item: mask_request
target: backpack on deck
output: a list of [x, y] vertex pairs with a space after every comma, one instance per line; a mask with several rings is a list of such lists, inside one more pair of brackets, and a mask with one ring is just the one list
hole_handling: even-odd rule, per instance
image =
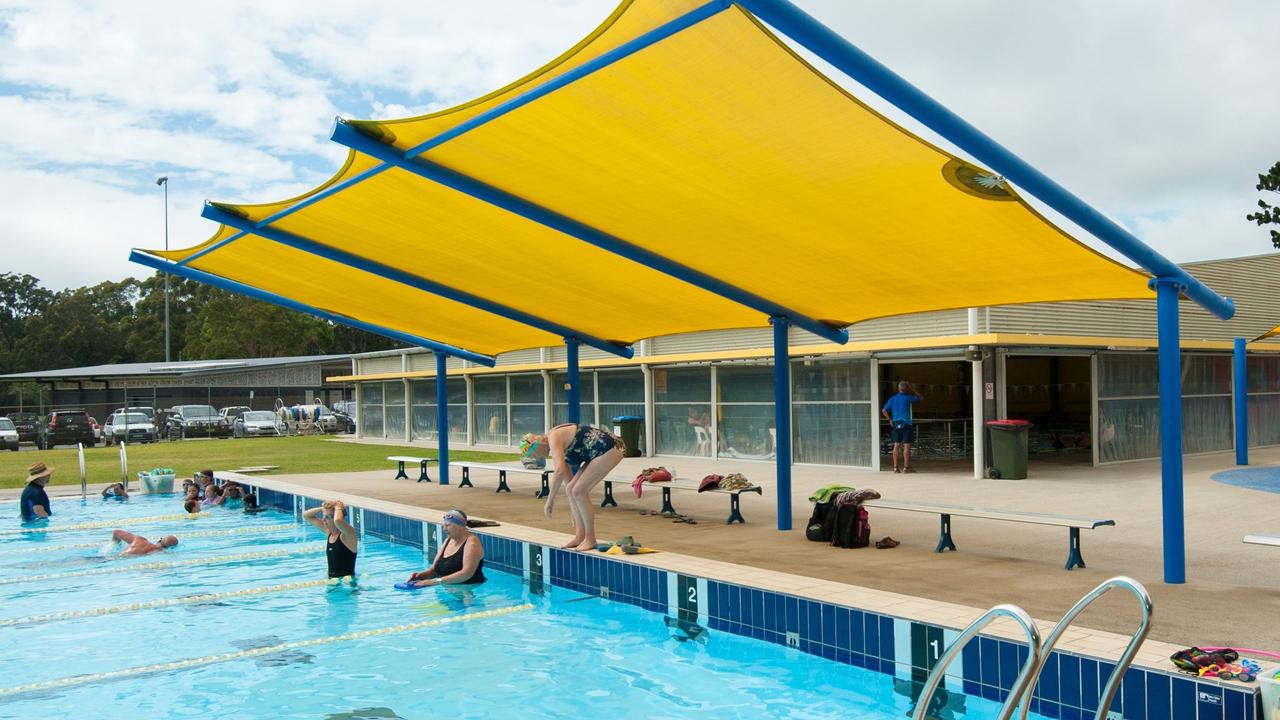
[[822, 542], [830, 542], [833, 534], [835, 515], [835, 504], [833, 500], [826, 502], [816, 502], [811, 516], [806, 525], [806, 538], [811, 541]]
[[831, 544], [836, 547], [849, 548], [858, 548], [867, 547], [870, 543], [870, 534], [869, 515], [866, 509], [859, 505], [851, 505], [847, 504], [838, 508], [833, 512], [834, 518], [834, 527], [831, 539]]

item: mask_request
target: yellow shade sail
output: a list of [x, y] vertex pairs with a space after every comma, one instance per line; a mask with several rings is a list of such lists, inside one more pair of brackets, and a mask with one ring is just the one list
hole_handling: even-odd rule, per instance
[[[845, 325], [878, 317], [950, 308], [1053, 301], [1150, 297], [1143, 275], [1092, 251], [1035, 212], [1002, 178], [944, 152], [889, 121], [807, 64], [741, 7], [730, 7], [519, 107], [429, 147], [420, 157], [808, 317]], [[270, 227], [460, 290], [584, 333], [625, 342], [672, 333], [765, 325], [764, 314], [503, 208], [393, 166], [352, 183], [381, 163], [354, 151], [339, 174], [307, 195], [274, 204], [225, 206], [255, 222], [283, 213]], [[148, 253], [345, 316], [488, 354], [556, 343], [558, 335], [397, 283], [337, 261], [252, 235], [225, 243], [236, 231], [225, 226], [205, 244], [184, 250]], [[695, 0], [626, 2], [586, 40], [542, 69], [486, 97], [446, 111], [404, 120], [359, 122], [352, 125], [403, 152], [431, 140], [702, 5]]]

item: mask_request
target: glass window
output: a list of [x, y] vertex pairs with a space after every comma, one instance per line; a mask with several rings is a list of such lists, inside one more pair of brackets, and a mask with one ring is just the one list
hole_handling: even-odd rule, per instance
[[[588, 371], [582, 371], [579, 378], [579, 391], [580, 423], [599, 426], [595, 413], [594, 395], [595, 373]], [[566, 384], [567, 380], [567, 372], [552, 373], [553, 424], [561, 424], [569, 422]]]
[[383, 409], [383, 383], [363, 383], [361, 387], [362, 399], [359, 409], [360, 413], [359, 427], [362, 435], [368, 437], [385, 437]]
[[797, 463], [844, 465], [866, 467], [871, 465], [871, 407], [869, 403], [801, 403], [793, 405], [794, 445], [794, 458]]
[[1280, 394], [1252, 395], [1248, 399], [1248, 420], [1249, 442], [1251, 446], [1263, 446], [1280, 444]]
[[476, 376], [473, 382], [473, 390], [476, 404], [503, 404], [507, 402], [506, 380], [505, 376]]
[[655, 402], [707, 402], [711, 400], [710, 367], [688, 367], [686, 368], [654, 368], [653, 375]]
[[435, 379], [411, 381], [411, 395], [413, 400], [412, 419], [412, 435], [413, 439], [430, 440], [438, 440], [437, 417], [435, 401]]
[[815, 360], [806, 359], [792, 362], [793, 398], [794, 402], [823, 401], [870, 401], [870, 362], [864, 359], [849, 359]]
[[473, 383], [475, 422], [475, 443], [482, 444], [508, 445], [507, 420], [507, 378], [503, 376], [474, 377]]
[[[1280, 357], [1266, 357], [1248, 356], [1247, 361], [1247, 393], [1255, 393], [1280, 392]], [[1254, 426], [1251, 421], [1250, 427]]]
[[776, 432], [775, 428], [773, 366], [722, 365], [717, 368], [718, 391], [716, 452], [723, 457], [737, 457], [767, 459], [775, 456]]
[[1231, 391], [1231, 357], [1224, 355], [1183, 354], [1182, 359], [1182, 382], [1184, 395], [1229, 395]]
[[542, 375], [514, 375], [510, 377], [511, 403], [535, 403], [542, 404], [544, 397], [544, 384]]
[[[599, 394], [599, 415], [596, 422], [603, 427], [612, 428], [612, 418], [618, 416], [629, 416], [644, 417], [645, 413], [644, 380], [643, 373], [639, 369], [633, 370], [601, 371], [597, 372], [597, 379]], [[642, 430], [640, 442], [642, 447], [646, 444]]]
[[384, 436], [390, 438], [404, 438], [406, 429], [405, 404], [406, 395], [403, 382], [399, 381], [383, 383], [384, 408]]
[[719, 386], [718, 401], [722, 403], [755, 402], [774, 403], [774, 382], [772, 366], [721, 366], [717, 367], [717, 381]]
[[367, 405], [381, 405], [383, 402], [383, 390], [382, 383], [363, 383], [362, 388], [363, 402]]
[[711, 428], [710, 403], [662, 403], [655, 405], [657, 442], [656, 451], [660, 454], [711, 457]]
[[1154, 353], [1144, 354], [1124, 354], [1104, 353], [1097, 356], [1098, 378], [1098, 394], [1100, 398], [1125, 397], [1158, 397], [1158, 359]]
[[389, 382], [383, 383], [384, 404], [391, 405], [405, 405], [405, 392], [403, 382], [398, 381]]
[[435, 402], [435, 382], [433, 378], [432, 380], [417, 380], [411, 381], [411, 388], [412, 400], [414, 405], [433, 405]]

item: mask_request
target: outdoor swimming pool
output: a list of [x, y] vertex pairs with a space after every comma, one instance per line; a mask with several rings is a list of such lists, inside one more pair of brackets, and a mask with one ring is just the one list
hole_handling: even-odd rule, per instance
[[[702, 641], [679, 641], [658, 613], [556, 587], [534, 594], [519, 576], [491, 569], [489, 582], [470, 590], [427, 589], [412, 594], [393, 590], [390, 585], [423, 564], [421, 549], [366, 536], [361, 550], [359, 589], [324, 583], [319, 531], [294, 524], [292, 515], [272, 511], [252, 517], [218, 507], [197, 520], [167, 519], [124, 524], [131, 519], [173, 515], [180, 503], [172, 497], [147, 496], [121, 503], [55, 499], [55, 517], [48, 532], [20, 532], [13, 503], [0, 507], [0, 619], [6, 680], [0, 690], [0, 718], [68, 716], [114, 718], [178, 717], [413, 718], [447, 714], [462, 717], [682, 717], [686, 716], [844, 718], [902, 718], [911, 707], [910, 685], [888, 675], [829, 661], [790, 648], [712, 630]], [[174, 551], [141, 558], [103, 561], [101, 546], [113, 523], [149, 537], [171, 532], [185, 538]], [[993, 718], [996, 703], [953, 693], [944, 718]], [[102, 522], [105, 527], [58, 531], [59, 526]], [[14, 688], [37, 683], [47, 686], [14, 692]], [[289, 644], [316, 639], [324, 642], [296, 647]], [[186, 596], [214, 594], [189, 603]]]

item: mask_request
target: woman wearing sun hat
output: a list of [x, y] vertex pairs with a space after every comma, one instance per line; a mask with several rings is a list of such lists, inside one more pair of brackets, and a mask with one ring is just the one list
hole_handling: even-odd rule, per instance
[[446, 539], [440, 548], [431, 567], [411, 575], [405, 585], [416, 587], [451, 584], [477, 584], [485, 581], [483, 570], [484, 549], [480, 538], [469, 531], [465, 512], [454, 508], [443, 515], [443, 523]]
[[22, 493], [20, 503], [21, 518], [25, 523], [50, 517], [52, 513], [49, 499], [44, 487], [51, 479], [54, 469], [41, 462], [36, 462], [29, 467], [27, 480], [27, 484]]
[[605, 478], [622, 460], [625, 448], [623, 442], [612, 434], [588, 425], [564, 424], [552, 428], [545, 434], [527, 434], [521, 439], [520, 450], [523, 456], [538, 459], [551, 457], [555, 468], [553, 482], [544, 507], [546, 517], [551, 516], [557, 494], [563, 484], [569, 499], [572, 523], [575, 530], [574, 538], [563, 547], [586, 551], [595, 549], [597, 544], [594, 522], [594, 509], [589, 495], [593, 487]]

